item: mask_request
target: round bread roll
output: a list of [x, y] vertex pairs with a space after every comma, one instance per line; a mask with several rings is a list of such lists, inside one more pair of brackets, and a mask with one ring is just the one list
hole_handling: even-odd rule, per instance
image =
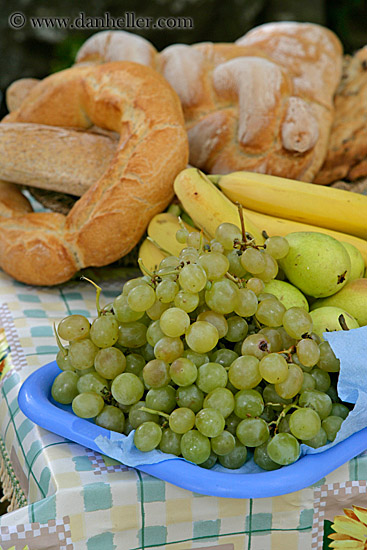
[[124, 256], [137, 244], [152, 217], [168, 205], [173, 196], [173, 182], [176, 175], [186, 166], [188, 158], [188, 145], [180, 101], [171, 86], [154, 69], [132, 62], [115, 62], [101, 65], [76, 66], [49, 76], [33, 88], [19, 109], [11, 114], [12, 121], [38, 123], [58, 126], [88, 128], [94, 124], [120, 134], [120, 139], [116, 154], [103, 176], [79, 199], [67, 216], [55, 213], [27, 213], [17, 209], [13, 217], [0, 217], [0, 267], [19, 281], [34, 285], [54, 285], [67, 281], [79, 270], [86, 267], [106, 265]]

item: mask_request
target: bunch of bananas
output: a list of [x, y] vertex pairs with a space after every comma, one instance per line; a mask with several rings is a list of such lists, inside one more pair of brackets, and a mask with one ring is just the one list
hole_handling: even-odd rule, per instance
[[[272, 236], [276, 235], [285, 236], [290, 233], [301, 231], [315, 231], [327, 234], [339, 240], [354, 245], [361, 253], [367, 266], [367, 196], [342, 190], [273, 176], [249, 172], [238, 172], [217, 176], [207, 176], [195, 168], [189, 168], [182, 171], [177, 177], [174, 183], [174, 189], [183, 211], [189, 215], [197, 230], [203, 230], [207, 237], [213, 238], [215, 229], [220, 223], [227, 222], [240, 226], [240, 218], [237, 204], [241, 205], [246, 231], [252, 235], [258, 245], [264, 243], [264, 235]], [[179, 244], [175, 238], [176, 232], [181, 226], [177, 215], [168, 212], [155, 215], [148, 227], [148, 237], [141, 246], [139, 253], [144, 265], [149, 269], [154, 269], [163, 257], [169, 254], [177, 255], [186, 244]], [[193, 227], [187, 226], [193, 232]]]

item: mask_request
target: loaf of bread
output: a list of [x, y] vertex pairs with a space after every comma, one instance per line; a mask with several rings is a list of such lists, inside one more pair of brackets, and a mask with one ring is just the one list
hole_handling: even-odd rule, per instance
[[319, 170], [325, 158], [333, 116], [333, 97], [341, 76], [342, 58], [342, 46], [336, 35], [327, 29], [315, 24], [289, 22], [266, 24], [252, 30], [233, 44], [214, 44], [209, 42], [190, 46], [179, 44], [171, 45], [158, 54], [150, 43], [124, 31], [107, 31], [93, 35], [82, 47], [76, 58], [77, 63], [95, 62], [99, 63], [117, 59], [125, 59], [134, 53], [135, 60], [158, 69], [179, 95], [183, 108], [190, 146], [190, 163], [210, 173], [222, 173], [244, 169], [311, 181]]
[[132, 62], [118, 62], [99, 65], [78, 66], [52, 75], [35, 86], [17, 111], [10, 115], [12, 122], [42, 124], [74, 128], [90, 128], [93, 124], [118, 133], [120, 137], [116, 152], [104, 174], [76, 203], [67, 216], [55, 213], [20, 213], [10, 218], [0, 217], [0, 266], [9, 274], [20, 281], [35, 285], [54, 285], [68, 280], [82, 267], [106, 265], [122, 257], [137, 244], [151, 218], [167, 206], [173, 196], [173, 182], [176, 175], [186, 166], [188, 158], [188, 145], [180, 101], [174, 91], [159, 73], [148, 67]]
[[100, 178], [107, 169], [116, 151], [118, 140], [112, 138], [105, 135], [73, 129], [39, 124], [13, 122], [0, 124], [0, 180], [71, 194], [77, 196], [82, 196], [96, 180]]

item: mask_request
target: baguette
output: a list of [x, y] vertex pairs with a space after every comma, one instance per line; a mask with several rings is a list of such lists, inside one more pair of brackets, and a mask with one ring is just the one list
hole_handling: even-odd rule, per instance
[[76, 66], [48, 77], [35, 86], [17, 111], [11, 113], [11, 120], [18, 123], [32, 123], [71, 127], [90, 128], [93, 124], [121, 134], [116, 152], [105, 173], [76, 203], [67, 216], [56, 213], [20, 213], [10, 218], [0, 217], [0, 267], [20, 282], [35, 285], [55, 285], [69, 280], [76, 272], [85, 267], [106, 265], [124, 256], [137, 244], [152, 217], [168, 205], [173, 196], [173, 182], [176, 175], [186, 166], [188, 158], [188, 145], [180, 101], [171, 86], [153, 69], [131, 62], [117, 62], [94, 66]]

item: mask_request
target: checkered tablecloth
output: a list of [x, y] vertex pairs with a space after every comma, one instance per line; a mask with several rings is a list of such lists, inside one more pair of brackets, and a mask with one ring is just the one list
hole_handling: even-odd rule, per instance
[[[187, 550], [191, 549], [234, 550], [302, 550], [328, 548], [330, 527], [336, 514], [343, 514], [343, 508], [355, 506], [366, 507], [367, 455], [361, 455], [333, 472], [313, 486], [291, 494], [265, 499], [229, 499], [203, 496], [180, 488], [125, 466], [86, 448], [55, 435], [35, 425], [19, 411], [17, 397], [20, 386], [31, 372], [54, 359], [57, 350], [52, 325], [68, 314], [81, 313], [91, 318], [95, 317], [95, 290], [90, 284], [78, 280], [53, 288], [35, 288], [18, 283], [0, 272], [0, 356], [0, 369], [4, 372], [0, 384], [0, 476], [12, 500], [13, 511], [0, 517], [0, 546], [2, 550], [55, 550]], [[121, 291], [125, 271], [121, 269], [90, 270], [88, 275], [102, 286], [101, 304], [108, 302]]]

